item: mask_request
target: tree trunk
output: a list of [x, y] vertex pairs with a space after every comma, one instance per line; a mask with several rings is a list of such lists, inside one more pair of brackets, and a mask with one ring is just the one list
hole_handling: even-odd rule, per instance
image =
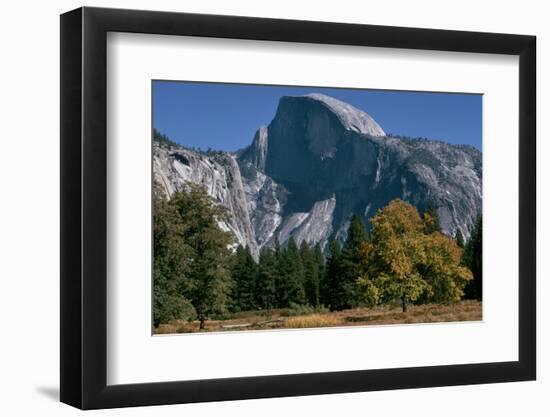
[[205, 319], [204, 317], [200, 317], [199, 320], [199, 330], [204, 330], [205, 328]]
[[402, 312], [405, 313], [406, 313], [408, 309], [408, 305], [406, 297], [402, 297]]

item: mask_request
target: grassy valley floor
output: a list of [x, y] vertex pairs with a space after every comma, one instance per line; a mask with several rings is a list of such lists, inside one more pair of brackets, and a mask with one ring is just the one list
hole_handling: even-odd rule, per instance
[[[482, 303], [477, 301], [464, 301], [457, 304], [444, 305], [430, 304], [414, 306], [410, 306], [407, 313], [403, 313], [400, 306], [381, 306], [373, 308], [358, 308], [333, 312], [324, 311], [299, 313], [300, 311], [289, 309], [277, 309], [261, 311], [250, 311], [231, 314], [224, 320], [210, 320], [206, 322], [206, 328], [200, 332], [283, 329], [377, 325], [450, 322], [471, 321], [480, 321], [482, 317]], [[192, 333], [199, 332], [199, 321], [175, 320], [167, 324], [162, 324], [153, 330], [155, 334]]]

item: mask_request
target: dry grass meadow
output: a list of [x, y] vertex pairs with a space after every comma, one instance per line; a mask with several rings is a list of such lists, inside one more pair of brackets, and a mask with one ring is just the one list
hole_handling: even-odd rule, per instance
[[[464, 301], [458, 304], [442, 305], [431, 304], [415, 306], [410, 306], [407, 313], [403, 313], [400, 306], [383, 306], [372, 308], [358, 308], [334, 312], [322, 311], [300, 314], [290, 309], [280, 309], [265, 311], [252, 311], [232, 314], [222, 320], [207, 320], [204, 332], [281, 329], [379, 325], [450, 322], [471, 321], [480, 321], [482, 317], [482, 303], [475, 301]], [[176, 320], [166, 324], [162, 324], [153, 330], [155, 334], [193, 333], [199, 331], [199, 321], [190, 321]]]

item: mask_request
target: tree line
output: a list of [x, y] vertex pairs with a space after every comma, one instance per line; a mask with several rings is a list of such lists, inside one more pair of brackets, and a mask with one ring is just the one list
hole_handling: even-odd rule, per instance
[[447, 303], [460, 301], [464, 297], [481, 299], [481, 217], [478, 221], [467, 244], [458, 230], [454, 240], [442, 233], [435, 208], [430, 207], [421, 215], [412, 205], [400, 200], [393, 200], [370, 220], [369, 231], [359, 215], [352, 215], [344, 244], [332, 238], [326, 248], [303, 241], [298, 245], [292, 237], [282, 247], [277, 241], [273, 248], [263, 247], [256, 261], [249, 249], [241, 246], [231, 251], [232, 236], [217, 226], [226, 216], [225, 211], [210, 198], [202, 186], [188, 183], [181, 192], [174, 193], [169, 200], [160, 192], [155, 192], [154, 211], [154, 315], [154, 326], [179, 318], [198, 319], [201, 330], [209, 317], [220, 317], [230, 312], [284, 308], [297, 305], [328, 308], [333, 311], [356, 307], [400, 302], [404, 312], [411, 303]]

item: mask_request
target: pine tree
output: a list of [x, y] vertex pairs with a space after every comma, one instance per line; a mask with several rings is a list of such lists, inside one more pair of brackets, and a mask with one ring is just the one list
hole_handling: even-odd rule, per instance
[[332, 238], [329, 243], [329, 251], [326, 268], [324, 283], [322, 286], [322, 296], [323, 304], [327, 305], [332, 310], [336, 310], [336, 305], [338, 297], [338, 289], [341, 272], [341, 260], [342, 252], [341, 247], [337, 240]]
[[463, 258], [463, 264], [472, 270], [474, 279], [465, 287], [465, 298], [482, 300], [482, 230], [482, 218], [480, 215], [477, 219], [469, 241], [465, 246]]
[[325, 259], [320, 243], [317, 243], [313, 250], [313, 257], [318, 269], [318, 279], [319, 303], [321, 304], [323, 301], [323, 289], [325, 280], [326, 272], [326, 268]]
[[347, 238], [341, 254], [339, 268], [340, 274], [339, 278], [336, 282], [336, 287], [334, 293], [334, 297], [331, 304], [331, 308], [335, 310], [342, 310], [351, 307], [356, 304], [356, 282], [360, 274], [360, 267], [361, 257], [360, 250], [362, 245], [368, 238], [367, 232], [362, 218], [358, 215], [354, 214], [351, 219]]
[[311, 249], [305, 240], [300, 244], [300, 256], [302, 261], [304, 273], [304, 285], [306, 300], [307, 303], [312, 306], [318, 306], [320, 301], [319, 284], [319, 265], [315, 256], [314, 250]]
[[283, 250], [280, 245], [278, 238], [274, 245], [273, 254], [276, 272], [275, 283], [276, 307], [283, 308], [288, 306], [289, 302], [288, 286], [286, 284], [286, 279], [283, 273], [284, 267]]
[[277, 302], [276, 297], [276, 282], [278, 273], [277, 269], [278, 269], [277, 261], [274, 252], [268, 248], [263, 248], [260, 253], [258, 268], [258, 274], [256, 282], [256, 302], [257, 306], [263, 309], [271, 309], [275, 307]]
[[171, 140], [170, 139], [167, 135], [161, 133], [161, 132], [154, 128], [153, 131], [153, 141], [155, 141], [162, 145], [166, 146], [167, 147], [178, 146], [176, 143]]
[[301, 304], [305, 304], [304, 275], [303, 266], [298, 248], [293, 237], [291, 237], [281, 254], [280, 268], [282, 283], [287, 299], [283, 301], [285, 307], [292, 303]]
[[232, 310], [236, 312], [254, 310], [256, 307], [256, 288], [257, 266], [252, 256], [248, 247], [244, 248], [239, 245], [234, 256], [234, 261], [231, 270], [233, 281], [232, 299], [231, 306]]
[[363, 242], [367, 239], [368, 235], [362, 218], [358, 214], [354, 213], [351, 219], [344, 250], [351, 250], [353, 251], [360, 247]]

